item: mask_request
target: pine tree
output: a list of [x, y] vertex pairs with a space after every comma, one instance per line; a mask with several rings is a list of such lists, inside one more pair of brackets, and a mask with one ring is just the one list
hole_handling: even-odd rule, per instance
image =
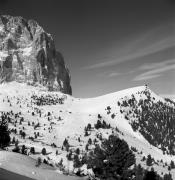
[[111, 107], [109, 106], [107, 106], [106, 110], [107, 108], [107, 114], [110, 114], [111, 112]]
[[89, 135], [87, 130], [85, 130], [85, 132], [84, 136], [88, 136]]
[[76, 154], [74, 157], [74, 161], [73, 159], [74, 165], [73, 164], [74, 168], [79, 168], [81, 166], [81, 162], [78, 155]]
[[80, 149], [78, 147], [75, 152], [78, 156], [80, 153]]
[[139, 165], [135, 167], [135, 172], [136, 180], [143, 180], [144, 171], [140, 164], [137, 164]]
[[102, 124], [100, 120], [97, 120], [97, 124], [94, 125], [95, 128], [98, 129], [102, 127]]
[[101, 119], [102, 117], [99, 113], [98, 115], [98, 119]]
[[3, 148], [9, 145], [10, 141], [10, 137], [8, 127], [8, 122], [7, 121], [3, 116], [0, 122], [0, 148]]
[[44, 147], [41, 152], [43, 155], [46, 155], [46, 149]]
[[20, 149], [18, 145], [19, 143], [18, 138], [15, 143], [15, 148], [11, 151], [19, 153]]
[[143, 180], [157, 180], [157, 173], [154, 172], [154, 169], [150, 170], [152, 171], [147, 171]]
[[171, 174], [169, 173], [170, 174], [165, 174], [163, 178], [163, 180], [173, 180]]
[[26, 145], [23, 145], [21, 151], [22, 154], [25, 154], [26, 147], [24, 146]]
[[35, 154], [35, 148], [33, 147], [30, 148], [30, 153]]
[[147, 166], [151, 166], [152, 165], [152, 161], [153, 161], [151, 156], [150, 153], [147, 157], [146, 164]]
[[89, 150], [89, 146], [90, 145], [86, 144], [85, 149], [87, 152]]
[[69, 161], [73, 160], [72, 159], [72, 151], [71, 151], [66, 155], [68, 156], [66, 156]]
[[102, 142], [101, 147], [97, 144], [93, 152], [89, 155], [88, 162], [88, 167], [93, 169], [95, 175], [101, 179], [116, 179], [123, 178], [127, 179], [130, 175], [129, 176], [130, 172], [129, 167], [135, 164], [135, 157], [131, 150], [129, 148], [128, 144], [124, 141], [113, 135], [112, 135], [107, 139]]
[[63, 143], [63, 146], [66, 146], [68, 143], [68, 139], [67, 141], [66, 137]]
[[13, 137], [12, 142], [12, 144], [15, 144], [15, 137]]
[[171, 160], [170, 167], [171, 165], [171, 169], [174, 169], [175, 167], [174, 161]]
[[48, 164], [48, 162], [45, 158], [43, 161], [43, 163]]
[[92, 140], [93, 139], [89, 138], [88, 143], [90, 146], [92, 144]]
[[41, 164], [41, 158], [39, 156], [36, 162], [36, 167], [39, 167]]
[[91, 125], [92, 124], [88, 123], [87, 128], [87, 130], [91, 130]]

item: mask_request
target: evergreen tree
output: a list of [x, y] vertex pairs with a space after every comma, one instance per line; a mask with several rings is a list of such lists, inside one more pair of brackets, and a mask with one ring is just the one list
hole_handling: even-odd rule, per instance
[[78, 147], [75, 152], [78, 156], [80, 153], [80, 149]]
[[171, 165], [171, 169], [174, 169], [175, 167], [174, 161], [171, 160], [170, 167]]
[[67, 155], [67, 158], [70, 162], [72, 159], [72, 151], [70, 151]]
[[15, 137], [13, 137], [12, 142], [12, 144], [15, 144]]
[[67, 141], [66, 137], [63, 143], [63, 147], [64, 145], [66, 147], [68, 143], [68, 139]]
[[10, 141], [10, 137], [8, 127], [8, 122], [7, 121], [3, 116], [0, 122], [0, 148], [3, 148], [9, 145]]
[[136, 180], [143, 180], [144, 171], [140, 164], [137, 164], [139, 165], [135, 167], [135, 172]]
[[19, 153], [20, 149], [18, 145], [19, 143], [18, 138], [15, 143], [15, 148], [11, 151], [18, 153]]
[[95, 128], [98, 129], [102, 127], [102, 124], [100, 120], [97, 120], [97, 124], [94, 125]]
[[156, 173], [155, 173], [153, 169], [151, 171], [147, 171], [143, 180], [157, 180], [157, 178], [158, 178]]
[[85, 130], [85, 132], [84, 136], [88, 136], [89, 135], [87, 130]]
[[41, 161], [42, 162], [40, 157], [39, 156], [36, 162], [36, 167], [39, 167], [41, 165]]
[[86, 144], [85, 149], [87, 152], [89, 150], [89, 146], [90, 145]]
[[47, 160], [45, 159], [44, 158], [43, 163], [48, 164]]
[[92, 144], [92, 140], [93, 139], [89, 138], [88, 143], [90, 146]]
[[35, 154], [35, 148], [33, 147], [30, 148], [30, 153]]
[[88, 167], [92, 168], [96, 176], [103, 180], [104, 179], [106, 180], [111, 178], [116, 179], [122, 178], [125, 179], [129, 178], [130, 174], [129, 166], [130, 168], [135, 162], [135, 157], [131, 150], [129, 149], [128, 144], [124, 141], [113, 135], [112, 134], [109, 138], [103, 141], [101, 147], [98, 145], [95, 146], [94, 152], [92, 152], [88, 159]]
[[22, 154], [25, 154], [26, 147], [24, 146], [26, 145], [23, 145], [21, 151]]
[[107, 114], [110, 114], [111, 112], [111, 107], [109, 106], [107, 106], [106, 110], [107, 108]]
[[102, 117], [99, 113], [98, 115], [98, 119], [101, 119]]
[[87, 128], [87, 130], [91, 130], [91, 125], [92, 124], [88, 123]]
[[74, 165], [73, 163], [74, 168], [79, 168], [81, 166], [81, 162], [78, 155], [76, 154], [74, 157], [74, 161], [73, 159]]
[[46, 149], [44, 147], [41, 152], [43, 155], [46, 155]]
[[171, 174], [169, 173], [170, 174], [165, 174], [163, 178], [163, 180], [173, 180]]
[[153, 161], [151, 156], [150, 153], [147, 157], [146, 164], [147, 166], [151, 166], [152, 165], [152, 161]]

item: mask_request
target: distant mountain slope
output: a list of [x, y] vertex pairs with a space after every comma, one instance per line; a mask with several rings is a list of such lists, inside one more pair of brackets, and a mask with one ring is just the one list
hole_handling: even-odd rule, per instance
[[[95, 144], [100, 144], [103, 139], [108, 138], [110, 134], [114, 134], [126, 141], [133, 150], [136, 156], [136, 162], [141, 164], [147, 168], [145, 158], [150, 154], [156, 162], [152, 165], [159, 174], [168, 172], [168, 166], [171, 161], [175, 161], [174, 150], [174, 145], [173, 143], [175, 134], [174, 127], [175, 106], [172, 102], [157, 95], [146, 86], [140, 86], [113, 93], [95, 98], [81, 99], [66, 95], [60, 92], [49, 92], [43, 87], [37, 87], [15, 82], [0, 85], [0, 111], [5, 113], [9, 119], [9, 127], [11, 130], [11, 137], [19, 140], [19, 146], [25, 145], [29, 153], [31, 147], [35, 148], [36, 154], [28, 153], [31, 157], [36, 158], [40, 156], [48, 162], [60, 168], [59, 163], [61, 162], [64, 170], [74, 174], [78, 170], [74, 166], [74, 157], [79, 148], [79, 158], [81, 159], [95, 147]], [[90, 168], [88, 170], [85, 162], [81, 167], [81, 171], [85, 174], [90, 173]], [[46, 148], [46, 155], [41, 155], [42, 147]], [[175, 171], [173, 168], [171, 172], [175, 179]], [[25, 136], [22, 135], [25, 131]], [[13, 149], [13, 146], [8, 149]]]

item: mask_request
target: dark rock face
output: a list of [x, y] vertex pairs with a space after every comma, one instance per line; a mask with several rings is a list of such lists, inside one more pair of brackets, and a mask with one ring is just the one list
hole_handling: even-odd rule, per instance
[[64, 92], [62, 93], [72, 94], [70, 83], [70, 76], [69, 71], [65, 64], [63, 56], [56, 50], [55, 46], [54, 41], [51, 35], [45, 32], [42, 27], [40, 27], [36, 21], [32, 20], [28, 20], [28, 21], [21, 17], [16, 17], [8, 16], [0, 16], [0, 83], [12, 81], [23, 82], [33, 85], [41, 84], [45, 86], [50, 90], [54, 90]]

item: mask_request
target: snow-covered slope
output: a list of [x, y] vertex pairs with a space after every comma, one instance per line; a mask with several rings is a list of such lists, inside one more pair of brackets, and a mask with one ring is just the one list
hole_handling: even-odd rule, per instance
[[[94, 98], [82, 99], [77, 98], [57, 92], [48, 92], [44, 87], [35, 87], [15, 82], [0, 85], [0, 112], [9, 112], [10, 121], [9, 128], [17, 131], [16, 135], [13, 130], [10, 136], [19, 140], [19, 145], [25, 145], [28, 149], [31, 147], [35, 147], [36, 155], [28, 154], [33, 158], [40, 156], [45, 159], [50, 163], [57, 165], [62, 158], [64, 169], [70, 172], [77, 170], [73, 166], [73, 161], [69, 161], [66, 157], [68, 153], [63, 145], [65, 138], [67, 139], [70, 145], [69, 150], [73, 152], [79, 147], [81, 155], [87, 152], [86, 146], [90, 137], [94, 143], [94, 138], [99, 144], [102, 138], [106, 138], [112, 133], [117, 134], [120, 138], [125, 139], [130, 146], [137, 148], [136, 156], [137, 162], [145, 166], [145, 161], [141, 161], [141, 159], [149, 154], [156, 160], [160, 161], [161, 159], [169, 164], [171, 160], [175, 161], [175, 156], [165, 153], [159, 148], [159, 144], [156, 145], [146, 138], [147, 134], [142, 133], [142, 126], [138, 127], [140, 114], [143, 110], [143, 104], [146, 103], [151, 105], [161, 102], [167, 106], [174, 108], [174, 105], [154, 93], [146, 86], [142, 86], [136, 87]], [[164, 163], [154, 164], [154, 169], [158, 171], [159, 174], [168, 172], [167, 167], [163, 167]], [[99, 119], [106, 122], [106, 124], [110, 124], [110, 128], [102, 128], [96, 129], [94, 126]], [[44, 156], [40, 154], [43, 147], [45, 147], [47, 151], [47, 155]], [[85, 128], [91, 123], [91, 128], [85, 136]], [[82, 168], [84, 174], [88, 174], [87, 169], [85, 164]], [[19, 133], [20, 130], [26, 133], [25, 139]], [[94, 145], [88, 145], [89, 150], [93, 149]], [[175, 172], [173, 169], [171, 172], [175, 179]], [[139, 113], [133, 113], [138, 109]], [[152, 136], [152, 130], [148, 134]], [[149, 130], [145, 128], [145, 133]], [[133, 128], [136, 123], [136, 129]], [[146, 122], [147, 125], [150, 122]]]
[[0, 168], [8, 170], [17, 174], [18, 174], [38, 180], [61, 180], [80, 180], [79, 178], [71, 176], [67, 176], [57, 173], [55, 168], [52, 167], [48, 165], [42, 164], [41, 165], [41, 166], [36, 168], [36, 162], [33, 158], [16, 153], [4, 151], [0, 151]]

